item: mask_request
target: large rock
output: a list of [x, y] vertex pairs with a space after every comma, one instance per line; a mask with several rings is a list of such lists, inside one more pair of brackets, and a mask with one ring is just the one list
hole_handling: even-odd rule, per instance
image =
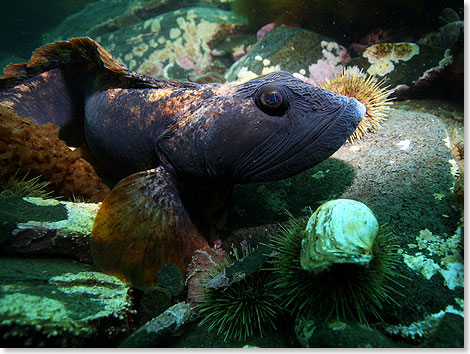
[[160, 8], [165, 6], [169, 0], [145, 1], [140, 2], [121, 0], [113, 0], [109, 1], [103, 0], [88, 3], [80, 12], [71, 15], [66, 18], [54, 29], [49, 33], [45, 34], [45, 38], [47, 42], [51, 42], [59, 40], [64, 40], [72, 37], [87, 36], [93, 37], [99, 35], [121, 28], [126, 27], [149, 17], [157, 15]]
[[93, 37], [105, 34], [116, 30], [125, 28], [147, 19], [169, 11], [184, 7], [203, 5], [213, 1], [203, 0], [181, 0], [177, 1], [161, 0], [139, 0], [135, 1], [121, 0], [98, 0], [90, 3], [79, 12], [69, 16], [60, 24], [49, 33], [45, 34], [45, 38], [47, 42], [67, 39], [72, 37], [87, 36]]
[[209, 70], [212, 60], [210, 43], [214, 40], [222, 40], [231, 33], [235, 32], [245, 25], [247, 20], [228, 11], [208, 8], [187, 8], [163, 14], [95, 38], [121, 62], [131, 69], [143, 74], [159, 77], [187, 80], [189, 75], [200, 75]]
[[61, 257], [68, 256], [87, 263], [92, 263], [89, 244], [89, 240], [96, 214], [99, 208], [99, 204], [89, 203], [64, 202], [53, 199], [47, 199], [28, 197], [23, 198], [17, 197], [8, 197], [0, 196], [0, 218], [2, 222], [0, 226], [0, 233], [1, 253], [5, 254], [38, 255], [57, 256]]
[[304, 29], [281, 26], [270, 31], [257, 42], [248, 53], [230, 67], [225, 76], [228, 81], [233, 81], [237, 80], [246, 81], [260, 75], [265, 75], [272, 71], [283, 70], [291, 72], [298, 72], [315, 80], [320, 81], [326, 77], [330, 77], [339, 70], [339, 64], [348, 62], [347, 50], [329, 38], [313, 32]]
[[171, 296], [170, 292], [166, 289], [157, 284], [153, 284], [147, 289], [146, 289], [141, 299], [139, 308], [138, 313], [138, 323], [143, 324], [159, 315], [170, 307], [171, 303]]
[[392, 348], [397, 345], [377, 330], [357, 323], [349, 323], [338, 321], [333, 321], [326, 324], [321, 324], [310, 318], [301, 315], [296, 318], [295, 330], [297, 338], [302, 347], [307, 348]]
[[366, 72], [379, 78], [383, 78], [386, 85], [388, 85], [399, 94], [405, 94], [411, 87], [415, 91], [423, 90], [428, 86], [440, 75], [442, 71], [454, 61], [451, 51], [440, 48], [431, 46], [404, 42], [406, 43], [381, 43], [370, 46], [363, 52], [361, 57], [354, 58], [346, 64], [349, 66], [357, 66]]
[[139, 348], [144, 348], [166, 346], [164, 341], [167, 341], [173, 336], [177, 335], [193, 318], [193, 314], [190, 304], [183, 302], [181, 302], [174, 305], [161, 314], [146, 323], [123, 341], [119, 347], [130, 348], [134, 347]]
[[90, 346], [110, 346], [125, 335], [129, 328], [129, 317], [132, 313], [128, 287], [117, 279], [99, 272], [92, 266], [65, 259], [44, 259], [1, 257], [0, 262], [0, 327], [2, 347], [24, 347], [56, 346], [65, 347]]

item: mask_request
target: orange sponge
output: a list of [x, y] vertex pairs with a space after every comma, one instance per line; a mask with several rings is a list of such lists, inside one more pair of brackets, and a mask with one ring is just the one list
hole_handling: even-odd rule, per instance
[[13, 110], [0, 105], [0, 181], [4, 182], [17, 171], [19, 179], [27, 173], [29, 177], [41, 176], [51, 183], [50, 187], [57, 194], [65, 197], [80, 196], [95, 202], [103, 200], [110, 189], [100, 179], [91, 165], [81, 157], [78, 150], [71, 150], [64, 141], [59, 139], [59, 133], [60, 127], [50, 123], [40, 127], [27, 118], [18, 116]]

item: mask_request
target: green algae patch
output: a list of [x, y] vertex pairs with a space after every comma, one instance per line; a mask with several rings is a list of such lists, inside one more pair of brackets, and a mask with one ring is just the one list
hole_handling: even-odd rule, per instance
[[2, 339], [3, 346], [71, 346], [108, 345], [127, 332], [131, 305], [129, 295], [129, 287], [116, 278], [100, 273], [92, 266], [65, 259], [33, 259], [10, 257], [0, 258], [0, 330], [3, 334]]
[[62, 205], [67, 211], [66, 217], [62, 220], [49, 222], [47, 221], [30, 219], [27, 223], [18, 223], [18, 229], [25, 229], [37, 227], [56, 230], [58, 233], [63, 235], [74, 234], [80, 234], [87, 235], [91, 234], [96, 214], [99, 208], [99, 204], [87, 203], [61, 202], [53, 199], [29, 198], [23, 198], [27, 201], [39, 206]]
[[11, 232], [16, 228], [17, 223], [26, 222], [30, 220], [36, 220], [46, 222], [56, 222], [67, 218], [67, 210], [64, 205], [59, 204], [55, 205], [45, 205], [43, 206], [35, 205], [21, 198], [13, 197], [4, 197], [0, 196], [0, 242], [7, 241], [11, 236]]

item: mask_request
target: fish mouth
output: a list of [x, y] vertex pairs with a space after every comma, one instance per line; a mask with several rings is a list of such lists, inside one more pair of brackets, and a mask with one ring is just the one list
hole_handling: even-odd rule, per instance
[[[343, 145], [355, 130], [366, 113], [366, 106], [355, 98], [350, 98], [342, 96], [343, 103], [339, 105], [333, 117], [324, 121], [323, 127], [317, 127], [314, 134], [305, 134], [299, 139], [295, 141], [295, 147], [277, 154], [276, 159], [275, 165], [267, 166], [273, 162], [270, 158], [265, 163], [261, 164], [247, 173], [246, 171], [241, 183], [260, 181], [278, 180], [292, 176], [314, 166], [329, 157]], [[281, 144], [285, 146], [292, 146], [292, 142], [289, 144]]]
[[338, 119], [342, 116], [349, 116], [350, 118], [350, 122], [354, 125], [355, 129], [366, 114], [366, 106], [354, 97], [350, 98], [349, 97], [345, 108], [341, 114], [339, 115], [337, 119]]
[[314, 144], [319, 142], [329, 135], [335, 136], [337, 141], [336, 145], [339, 144], [335, 150], [339, 148], [354, 132], [366, 113], [366, 106], [354, 97], [347, 97], [343, 96], [342, 99], [344, 100], [342, 104], [338, 106], [336, 114], [330, 119], [326, 120], [322, 127], [318, 127], [314, 135], [306, 137], [309, 142]]

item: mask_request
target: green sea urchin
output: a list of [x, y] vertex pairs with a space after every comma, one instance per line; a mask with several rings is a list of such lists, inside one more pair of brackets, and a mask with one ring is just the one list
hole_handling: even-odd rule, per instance
[[28, 178], [28, 172], [21, 178], [17, 177], [19, 170], [17, 170], [8, 180], [3, 187], [3, 190], [0, 194], [5, 197], [40, 197], [45, 199], [51, 197], [53, 191], [48, 191], [47, 188], [51, 183], [47, 181], [41, 181], [41, 176], [37, 176], [32, 178]]
[[374, 131], [381, 127], [380, 123], [386, 119], [387, 112], [389, 112], [392, 98], [389, 98], [390, 92], [387, 87], [383, 87], [384, 80], [377, 80], [374, 76], [369, 76], [364, 73], [355, 66], [344, 68], [333, 78], [320, 85], [320, 87], [339, 94], [349, 97], [354, 97], [366, 106], [366, 114], [359, 124], [354, 133], [350, 136], [349, 141], [353, 141], [361, 138], [369, 133]]
[[395, 302], [391, 293], [398, 293], [394, 286], [398, 284], [394, 278], [397, 274], [394, 269], [398, 260], [397, 247], [394, 243], [394, 237], [382, 227], [373, 246], [373, 258], [368, 266], [349, 264], [335, 264], [328, 270], [315, 274], [302, 269], [300, 262], [301, 245], [305, 230], [305, 224], [298, 221], [291, 216], [290, 226], [282, 228], [280, 234], [273, 236], [270, 247], [278, 253], [271, 261], [272, 269], [275, 276], [272, 285], [279, 291], [282, 298], [282, 305], [295, 314], [300, 312], [325, 321], [335, 318], [339, 320], [353, 319], [363, 323], [368, 323], [366, 316], [370, 314], [377, 318], [381, 318], [379, 312], [384, 302]]
[[[202, 317], [200, 325], [209, 324], [209, 331], [217, 329], [217, 334], [224, 336], [224, 341], [231, 339], [245, 340], [253, 335], [262, 337], [266, 333], [276, 329], [276, 320], [283, 310], [275, 291], [272, 272], [260, 270], [224, 288], [208, 288], [203, 299], [197, 306]], [[223, 262], [218, 262], [209, 276], [205, 279], [205, 283], [213, 279], [224, 268], [236, 262], [228, 256]]]

